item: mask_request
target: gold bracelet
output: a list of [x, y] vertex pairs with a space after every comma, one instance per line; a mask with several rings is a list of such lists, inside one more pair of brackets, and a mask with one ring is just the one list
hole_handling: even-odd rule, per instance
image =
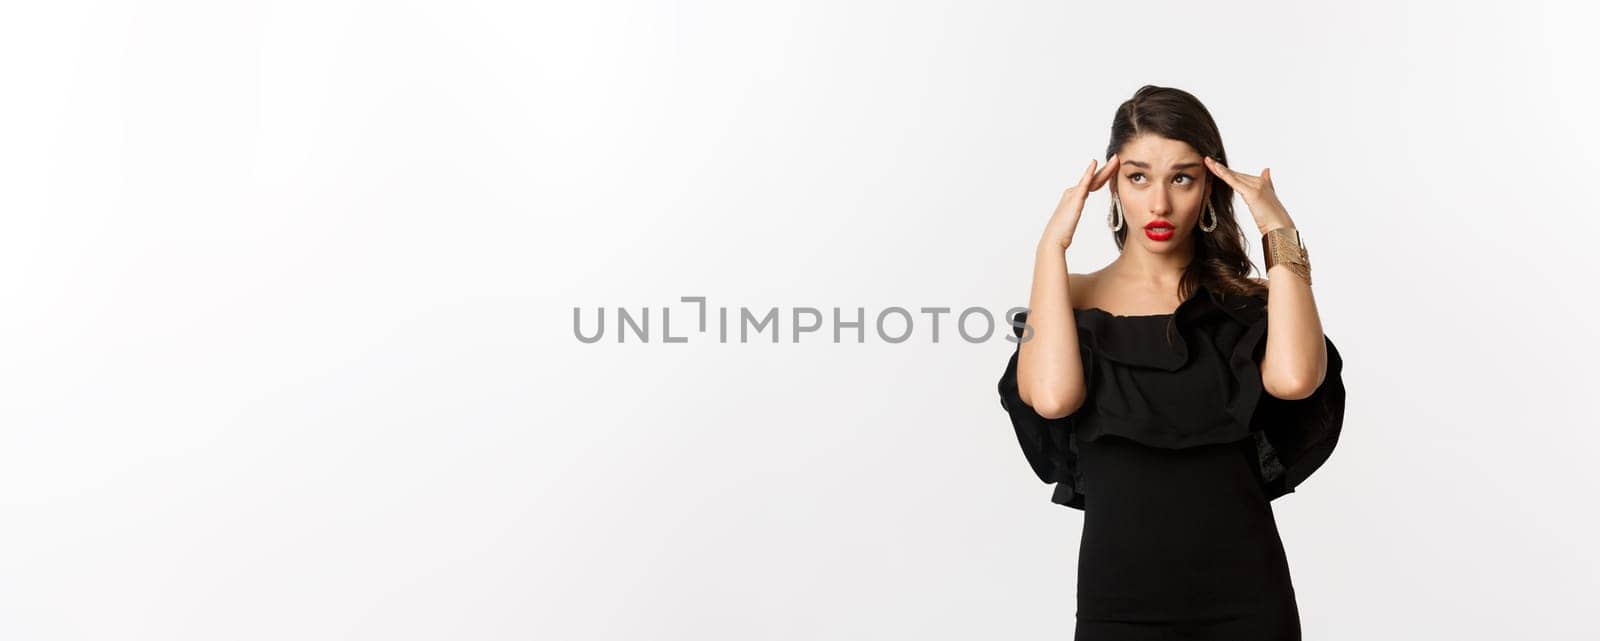
[[1282, 263], [1301, 278], [1310, 286], [1311, 282], [1309, 256], [1302, 238], [1297, 229], [1290, 227], [1279, 227], [1268, 231], [1262, 237], [1265, 267], [1269, 271], [1275, 265]]

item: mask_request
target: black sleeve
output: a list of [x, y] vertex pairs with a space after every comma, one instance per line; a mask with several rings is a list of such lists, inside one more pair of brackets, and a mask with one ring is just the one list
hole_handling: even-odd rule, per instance
[[[1022, 400], [1018, 392], [1017, 371], [1021, 343], [1019, 341], [998, 384], [1001, 404], [1008, 414], [1024, 456], [1038, 478], [1045, 483], [1072, 482], [1076, 472], [1076, 459], [1070, 433], [1076, 414], [1056, 419], [1045, 418]], [[1092, 352], [1080, 346], [1080, 353], [1085, 370], [1085, 382], [1089, 381], [1093, 366]], [[1014, 332], [1020, 340], [1023, 331], [1020, 325], [1026, 320], [1027, 312], [1019, 312], [1015, 317]]]

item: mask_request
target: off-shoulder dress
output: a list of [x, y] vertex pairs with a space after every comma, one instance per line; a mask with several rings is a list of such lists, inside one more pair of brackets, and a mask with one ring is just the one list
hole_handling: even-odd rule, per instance
[[[1055, 484], [1052, 502], [1084, 511], [1077, 580], [1077, 640], [1163, 638], [1177, 630], [1199, 638], [1300, 639], [1298, 612], [1286, 557], [1269, 501], [1292, 492], [1330, 457], [1340, 434], [1345, 398], [1340, 354], [1326, 335], [1327, 369], [1323, 383], [1307, 399], [1283, 400], [1264, 392], [1259, 372], [1267, 335], [1266, 302], [1257, 297], [1221, 294], [1201, 285], [1169, 314], [1121, 316], [1095, 308], [1074, 310], [1087, 393], [1085, 403], [1070, 416], [1046, 420], [1018, 396], [1016, 374], [1020, 342], [998, 384], [999, 394], [1027, 462], [1041, 481]], [[1021, 340], [1027, 312], [1014, 316], [1013, 332]]]

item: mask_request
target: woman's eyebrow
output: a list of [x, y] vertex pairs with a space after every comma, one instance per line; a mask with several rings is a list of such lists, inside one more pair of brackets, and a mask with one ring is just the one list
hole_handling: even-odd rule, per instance
[[[1130, 165], [1148, 170], [1150, 166], [1149, 164], [1141, 161], [1129, 160], [1121, 160], [1120, 164]], [[1172, 170], [1179, 170], [1194, 167], [1200, 167], [1202, 163], [1183, 163], [1172, 165]]]

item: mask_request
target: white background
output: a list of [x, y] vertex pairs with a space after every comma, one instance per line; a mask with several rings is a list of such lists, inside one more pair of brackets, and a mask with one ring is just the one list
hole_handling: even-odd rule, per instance
[[[691, 333], [692, 295], [732, 308], [980, 306], [998, 313], [1027, 301], [1033, 246], [1061, 191], [1104, 151], [1114, 107], [1147, 82], [1192, 91], [1215, 115], [1236, 170], [1268, 167], [1315, 260], [1316, 298], [1326, 332], [1344, 354], [1348, 404], [1340, 450], [1300, 491], [1275, 502], [1309, 640], [1571, 638], [1593, 631], [1588, 609], [1600, 598], [1595, 458], [1597, 155], [1594, 16], [1556, 5], [1013, 2], [229, 3], [6, 3], [0, 28], [0, 639], [1069, 639], [1081, 512], [1055, 505], [1024, 462], [994, 387], [1014, 344], [971, 344], [920, 326], [910, 341], [832, 344], [828, 333], [746, 345]], [[582, 344], [573, 336], [572, 308], [652, 308], [652, 342]], [[1093, 272], [1114, 257], [1102, 191], [1090, 196], [1068, 268]], [[660, 307], [673, 306], [676, 344], [660, 343]]]

